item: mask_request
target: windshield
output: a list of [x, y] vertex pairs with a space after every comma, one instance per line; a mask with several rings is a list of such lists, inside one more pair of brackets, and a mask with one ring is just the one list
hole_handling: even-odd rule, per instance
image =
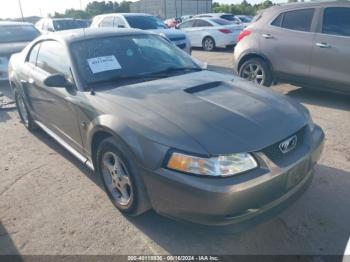
[[238, 18], [244, 23], [250, 23], [252, 20], [252, 18], [244, 16], [239, 16]]
[[81, 28], [82, 27], [80, 23], [74, 20], [55, 20], [53, 21], [54, 29], [57, 31], [59, 31], [73, 29]]
[[231, 23], [226, 20], [222, 19], [211, 19], [209, 20], [219, 25], [231, 25]]
[[130, 81], [150, 77], [157, 78], [168, 77], [172, 75], [201, 70], [190, 57], [174, 45], [161, 37], [156, 35], [130, 35], [126, 36], [116, 36], [103, 38], [99, 38], [76, 42], [71, 45], [71, 52], [76, 63], [77, 70], [84, 84], [88, 86], [105, 83], [104, 84], [122, 82], [126, 80]]
[[30, 25], [15, 25], [13, 26], [0, 26], [0, 43], [22, 42], [27, 42], [31, 41], [35, 38], [40, 35], [39, 31], [32, 26]]
[[163, 29], [167, 28], [165, 24], [160, 20], [155, 17], [151, 16], [125, 16], [125, 17], [131, 28], [136, 28], [144, 30], [155, 29]]
[[221, 15], [220, 18], [230, 21], [235, 21], [234, 16], [232, 15]]

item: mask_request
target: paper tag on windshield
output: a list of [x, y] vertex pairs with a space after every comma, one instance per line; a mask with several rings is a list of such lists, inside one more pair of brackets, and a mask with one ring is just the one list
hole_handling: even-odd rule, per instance
[[114, 70], [121, 69], [121, 66], [115, 57], [116, 56], [110, 55], [112, 56], [106, 56], [93, 58], [87, 59], [89, 65], [91, 70], [94, 74], [102, 72]]

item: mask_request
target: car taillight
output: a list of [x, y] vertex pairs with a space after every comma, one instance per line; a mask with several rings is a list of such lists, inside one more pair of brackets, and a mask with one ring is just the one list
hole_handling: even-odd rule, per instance
[[238, 37], [237, 42], [241, 41], [241, 40], [247, 36], [248, 36], [252, 33], [251, 32], [250, 30], [245, 30], [241, 31], [241, 32]]
[[228, 29], [217, 29], [221, 32], [227, 34], [232, 33], [232, 31]]

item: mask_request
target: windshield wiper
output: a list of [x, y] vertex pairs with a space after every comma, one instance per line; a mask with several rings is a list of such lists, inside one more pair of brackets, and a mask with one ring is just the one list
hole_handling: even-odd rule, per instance
[[167, 74], [171, 73], [182, 72], [186, 72], [201, 71], [204, 69], [193, 67], [169, 67], [164, 70], [163, 70], [156, 72], [150, 74], [150, 75], [155, 76]]

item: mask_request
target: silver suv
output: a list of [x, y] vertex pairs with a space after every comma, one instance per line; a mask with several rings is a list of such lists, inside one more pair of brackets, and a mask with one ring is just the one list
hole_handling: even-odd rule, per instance
[[286, 82], [308, 87], [313, 87], [345, 93], [350, 93], [350, 1], [339, 1], [335, 2], [314, 2], [277, 5], [270, 8], [255, 17], [251, 25], [241, 32], [234, 53], [234, 69], [241, 77], [255, 82], [261, 85], [269, 86], [274, 82]]

